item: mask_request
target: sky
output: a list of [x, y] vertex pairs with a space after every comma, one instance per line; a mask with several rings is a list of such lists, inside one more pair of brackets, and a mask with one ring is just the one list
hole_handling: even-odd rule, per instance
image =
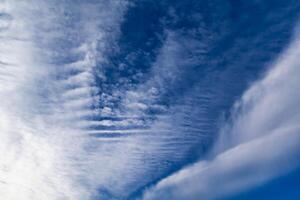
[[300, 199], [300, 91], [300, 31], [299, 20], [300, 2], [296, 0], [140, 0], [0, 0], [0, 198], [7, 200], [210, 200], [246, 200], [250, 199], [295, 200]]

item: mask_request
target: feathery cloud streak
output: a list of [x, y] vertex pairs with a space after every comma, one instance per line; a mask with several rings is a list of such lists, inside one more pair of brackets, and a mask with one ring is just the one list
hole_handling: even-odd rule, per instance
[[215, 146], [214, 153], [215, 156], [210, 160], [204, 160], [182, 170], [159, 182], [157, 185], [145, 192], [143, 199], [213, 199], [222, 198], [264, 183], [274, 178], [288, 173], [300, 166], [298, 160], [300, 153], [299, 145], [300, 137], [299, 133], [300, 129], [299, 123], [300, 117], [299, 113], [300, 109], [299, 104], [300, 96], [298, 92], [300, 71], [299, 66], [299, 55], [300, 43], [297, 37], [261, 81], [257, 81], [243, 96], [235, 105], [233, 109], [232, 120], [224, 125], [220, 131], [220, 137]]

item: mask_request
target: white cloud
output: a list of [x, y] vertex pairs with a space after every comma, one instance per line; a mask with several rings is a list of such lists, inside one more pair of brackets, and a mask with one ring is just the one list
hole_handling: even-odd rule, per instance
[[279, 58], [271, 69], [261, 81], [257, 81], [243, 96], [234, 107], [231, 121], [226, 123], [220, 131], [221, 135], [215, 146], [213, 153], [215, 156], [210, 160], [203, 160], [176, 173], [164, 179], [152, 188], [148, 189], [145, 193], [143, 199], [215, 199], [248, 189], [264, 183], [274, 178], [290, 172], [300, 166], [299, 158], [300, 154], [300, 137], [299, 133], [300, 109], [299, 103], [300, 99], [299, 87], [300, 83], [300, 62], [299, 58], [300, 46], [300, 41], [296, 38], [287, 50]]
[[[185, 141], [185, 135], [178, 131], [174, 134], [174, 122], [169, 119], [168, 108], [159, 102], [159, 97], [170, 85], [175, 84], [182, 71], [182, 67], [198, 61], [181, 59], [180, 54], [184, 51], [176, 34], [170, 32], [151, 73], [149, 81], [123, 94], [123, 90], [115, 87], [111, 94], [99, 92], [94, 79], [94, 69], [99, 66], [98, 75], [100, 80], [106, 80], [105, 74], [101, 74], [101, 64], [105, 59], [105, 50], [118, 36], [118, 29], [126, 8], [126, 2], [122, 0], [103, 1], [78, 1], [74, 4], [70, 1], [42, 1], [34, 0], [24, 1], [10, 0], [0, 1], [0, 10], [12, 17], [0, 19], [0, 28], [6, 31], [0, 31], [0, 96], [1, 100], [0, 111], [0, 153], [0, 188], [1, 198], [9, 200], [58, 200], [62, 199], [83, 200], [95, 195], [100, 190], [100, 197], [113, 196], [117, 198], [126, 197], [140, 187], [157, 177], [169, 167], [171, 163], [160, 161], [168, 159], [175, 162], [183, 157], [184, 148], [194, 141]], [[230, 140], [235, 144], [257, 137], [257, 140], [240, 146], [244, 151], [231, 150], [218, 156], [214, 161], [201, 163], [193, 170], [194, 178], [202, 177], [203, 170], [212, 171], [205, 177], [213, 185], [217, 179], [210, 179], [215, 173], [224, 174], [226, 170], [230, 172], [237, 166], [228, 164], [228, 168], [220, 169], [219, 163], [225, 163], [248, 155], [255, 160], [252, 151], [248, 151], [250, 147], [269, 146], [269, 151], [281, 144], [269, 145], [271, 141], [283, 141], [290, 142], [283, 133], [288, 132], [293, 138], [298, 137], [292, 133], [292, 128], [287, 131], [274, 130], [271, 139], [267, 136], [263, 138], [250, 134], [256, 130], [249, 124], [248, 135]], [[253, 108], [247, 109], [244, 114], [237, 116], [231, 133], [239, 132], [246, 125], [243, 121], [244, 116], [261, 130], [271, 132], [252, 118], [251, 112], [257, 107], [255, 103]], [[121, 128], [111, 131], [111, 133], [125, 133], [128, 137], [101, 137], [105, 130], [90, 130], [80, 129], [87, 126], [113, 126]], [[148, 108], [163, 114], [156, 121], [149, 118], [150, 129], [143, 129], [147, 122], [147, 112]], [[189, 168], [186, 173], [181, 173], [178, 183], [181, 187], [181, 179], [191, 186], [191, 194], [197, 194], [198, 188], [192, 188], [194, 182], [189, 182]], [[172, 176], [158, 185], [157, 190], [174, 185]], [[115, 107], [112, 102], [121, 98], [125, 112]], [[91, 109], [99, 100], [104, 103], [103, 109]], [[277, 156], [265, 161], [276, 163], [280, 157], [281, 150]], [[96, 121], [89, 120], [96, 115], [107, 119]], [[286, 151], [294, 152], [294, 139]], [[121, 130], [127, 126], [140, 126], [133, 130]], [[241, 104], [248, 106], [248, 100], [245, 96]], [[273, 92], [267, 92], [257, 99], [265, 99], [266, 95]], [[98, 133], [99, 137], [89, 137], [90, 133]], [[269, 82], [259, 88], [269, 88]], [[286, 84], [292, 84], [289, 78]], [[267, 121], [267, 115], [261, 119]], [[250, 99], [254, 98], [250, 91]], [[97, 97], [97, 93], [104, 94]], [[280, 94], [274, 98], [280, 98]], [[287, 102], [283, 98], [282, 103]], [[137, 132], [141, 134], [129, 134]], [[179, 145], [182, 151], [178, 151]], [[262, 173], [266, 168], [262, 167]]]
[[[116, 34], [111, 31], [107, 32], [106, 27], [115, 27], [116, 31], [126, 7], [126, 1], [98, 1], [98, 3], [82, 3], [69, 6], [60, 1], [43, 1], [35, 0], [23, 1], [5, 0], [0, 2], [0, 12], [10, 17], [0, 18], [0, 96], [1, 100], [0, 109], [0, 187], [1, 199], [12, 200], [77, 200], [89, 199], [97, 194], [98, 187], [107, 182], [113, 171], [109, 172], [109, 166], [106, 161], [107, 157], [102, 160], [98, 158], [99, 147], [92, 151], [88, 150], [96, 141], [86, 135], [84, 130], [77, 127], [84, 117], [92, 116], [95, 112], [90, 107], [97, 99], [92, 71], [98, 61], [99, 57], [103, 58], [102, 52], [96, 48], [109, 44], [109, 38]], [[71, 57], [76, 59], [73, 64], [65, 58]], [[99, 168], [105, 168], [104, 163], [108, 167], [99, 173]], [[71, 28], [72, 23], [77, 25]], [[72, 74], [76, 69], [78, 73]], [[82, 21], [72, 21], [78, 19]]]

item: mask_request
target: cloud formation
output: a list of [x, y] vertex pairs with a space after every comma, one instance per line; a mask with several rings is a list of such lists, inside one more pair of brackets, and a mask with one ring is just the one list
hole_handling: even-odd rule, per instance
[[[96, 48], [108, 45], [109, 38], [116, 36], [122, 15], [126, 8], [126, 1], [119, 1], [79, 2], [71, 6], [68, 2], [54, 1], [6, 1], [0, 1], [0, 41], [0, 66], [0, 96], [1, 100], [0, 111], [0, 148], [1, 152], [0, 169], [0, 188], [1, 198], [9, 200], [21, 199], [26, 200], [55, 200], [66, 199], [79, 200], [88, 199], [98, 195], [98, 188], [111, 174], [99, 173], [99, 169], [103, 163], [98, 161], [95, 155], [98, 149], [88, 151], [95, 140], [89, 138], [86, 130], [79, 125], [91, 118], [96, 112], [92, 109], [99, 99], [93, 71], [100, 59], [103, 59], [103, 53]], [[110, 27], [117, 32], [105, 30]]]
[[[210, 142], [214, 140], [219, 115], [244, 87], [234, 85], [236, 81], [245, 84], [251, 75], [246, 74], [257, 62], [252, 63], [243, 68], [239, 67], [253, 58], [261, 59], [269, 53], [262, 50], [263, 57], [253, 56], [252, 47], [267, 43], [278, 49], [280, 44], [274, 44], [269, 29], [287, 30], [291, 21], [285, 20], [284, 25], [279, 24], [262, 27], [245, 39], [243, 33], [236, 33], [235, 29], [253, 22], [247, 18], [231, 22], [231, 3], [219, 4], [214, 2], [206, 7], [194, 1], [159, 3], [155, 1], [135, 1], [136, 5], [123, 0], [63, 0], [30, 0], [26, 1], [12, 0], [0, 0], [0, 153], [0, 196], [6, 200], [46, 200], [133, 199], [146, 187], [192, 161], [210, 147]], [[297, 155], [297, 126], [293, 127], [298, 119], [296, 102], [298, 97], [288, 98], [296, 89], [298, 72], [296, 68], [294, 51], [290, 49], [263, 80], [256, 83], [235, 106], [231, 121], [223, 126], [220, 139], [215, 147], [212, 160], [199, 162], [163, 180], [145, 194], [146, 199], [194, 198], [198, 195], [211, 198], [241, 190], [269, 179], [295, 167], [292, 155]], [[211, 192], [214, 186], [223, 183], [214, 177], [218, 177], [230, 184], [223, 191]], [[248, 176], [254, 165], [260, 166], [256, 176]], [[288, 162], [277, 165], [283, 153], [287, 153]], [[262, 16], [261, 24], [272, 24], [270, 19]], [[259, 157], [254, 155], [263, 147], [266, 154]], [[226, 45], [230, 38], [237, 38], [235, 45]], [[268, 170], [269, 163], [279, 166], [274, 170]], [[285, 12], [279, 12], [278, 18], [285, 18]], [[289, 145], [282, 150], [282, 141]], [[289, 66], [286, 72], [282, 69], [282, 65]], [[273, 150], [275, 156], [269, 156]], [[250, 25], [249, 33], [253, 32]]]
[[300, 166], [298, 160], [300, 153], [299, 144], [300, 138], [299, 134], [300, 128], [299, 123], [300, 117], [299, 113], [300, 107], [298, 103], [300, 99], [298, 92], [300, 71], [299, 66], [299, 56], [300, 42], [296, 34], [296, 37], [290, 46], [277, 60], [262, 80], [258, 81], [251, 86], [233, 108], [231, 120], [224, 124], [220, 131], [220, 137], [215, 146], [212, 158], [208, 160], [203, 160], [172, 175], [164, 179], [152, 188], [145, 192], [143, 199], [214, 199], [223, 198], [233, 194], [267, 182], [275, 178], [288, 173]]

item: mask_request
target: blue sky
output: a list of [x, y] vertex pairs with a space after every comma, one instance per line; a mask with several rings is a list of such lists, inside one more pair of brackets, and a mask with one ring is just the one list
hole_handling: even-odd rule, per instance
[[256, 0], [250, 1], [234, 0], [35, 0], [0, 0], [0, 113], [0, 177], [0, 194], [7, 200], [103, 200], [118, 199], [139, 200], [176, 199], [180, 200], [299, 199], [300, 140], [299, 131], [300, 110], [298, 88], [300, 83], [299, 52], [299, 2], [295, 0]]

